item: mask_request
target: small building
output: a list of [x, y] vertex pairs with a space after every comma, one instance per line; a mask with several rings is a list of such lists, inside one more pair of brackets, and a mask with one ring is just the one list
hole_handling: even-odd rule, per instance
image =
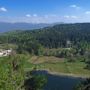
[[12, 49], [7, 49], [9, 50], [0, 50], [0, 57], [7, 56], [11, 54], [12, 53]]
[[72, 46], [72, 44], [70, 40], [67, 40], [66, 43], [67, 44], [67, 48], [71, 48]]

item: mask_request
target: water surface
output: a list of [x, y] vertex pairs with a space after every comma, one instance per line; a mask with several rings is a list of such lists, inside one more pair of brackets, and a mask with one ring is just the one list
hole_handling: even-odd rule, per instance
[[84, 79], [77, 77], [66, 76], [64, 75], [65, 76], [61, 75], [54, 75], [50, 74], [46, 71], [39, 71], [41, 70], [37, 71], [37, 74], [41, 74], [47, 76], [48, 81], [44, 89], [45, 90], [73, 90], [73, 88], [76, 84], [82, 80]]

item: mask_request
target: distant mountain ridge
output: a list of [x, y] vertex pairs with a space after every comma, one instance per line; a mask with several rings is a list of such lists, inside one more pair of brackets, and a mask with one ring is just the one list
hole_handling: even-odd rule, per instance
[[51, 24], [41, 23], [37, 24], [31, 23], [21, 23], [23, 22], [19, 23], [10, 23], [4, 22], [0, 22], [0, 32], [6, 32], [16, 30], [26, 30], [37, 29], [46, 27], [51, 26], [53, 25]]

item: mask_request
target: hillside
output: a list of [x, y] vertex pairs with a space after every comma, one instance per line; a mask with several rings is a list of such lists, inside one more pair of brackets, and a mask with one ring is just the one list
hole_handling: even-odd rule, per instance
[[14, 43], [18, 43], [29, 42], [33, 40], [34, 41], [39, 43], [45, 47], [50, 48], [66, 47], [67, 47], [67, 42], [69, 41], [72, 45], [76, 45], [82, 42], [82, 43], [87, 44], [87, 43], [90, 44], [90, 23], [78, 23], [76, 24], [64, 24], [56, 25], [52, 27], [50, 27], [34, 30], [28, 31], [30, 30], [19, 31], [15, 31], [6, 33], [3, 35], [1, 35], [1, 37], [3, 36], [3, 38], [1, 38], [0, 38], [3, 43], [3, 39], [4, 38], [7, 38], [5, 39], [4, 40], [4, 42]]

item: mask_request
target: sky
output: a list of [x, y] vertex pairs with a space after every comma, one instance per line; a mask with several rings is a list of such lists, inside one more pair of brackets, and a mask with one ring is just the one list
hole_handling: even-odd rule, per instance
[[0, 22], [12, 22], [12, 23], [16, 22], [20, 22], [35, 23], [59, 23], [57, 22], [71, 23], [86, 22], [90, 22], [90, 0], [0, 0]]

